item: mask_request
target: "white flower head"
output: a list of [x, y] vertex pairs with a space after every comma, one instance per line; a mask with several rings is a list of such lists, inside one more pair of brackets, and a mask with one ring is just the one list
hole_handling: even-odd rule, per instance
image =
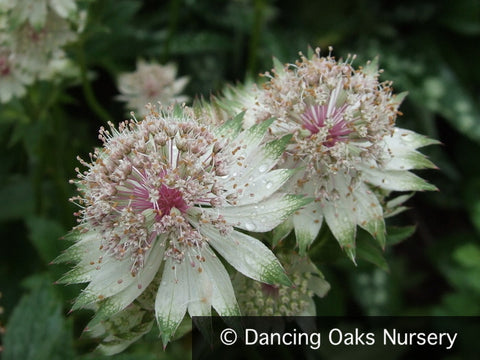
[[275, 59], [275, 68], [264, 76], [267, 80], [262, 87], [253, 87], [239, 91], [241, 95], [227, 97], [218, 101], [225, 108], [246, 108], [245, 118], [254, 118], [260, 123], [271, 117], [277, 118], [269, 130], [272, 136], [292, 135], [292, 141], [285, 154], [283, 166], [289, 168], [302, 168], [289, 183], [290, 192], [311, 196], [316, 200], [298, 211], [278, 230], [286, 235], [293, 227], [301, 253], [305, 252], [319, 233], [322, 223], [326, 222], [334, 236], [350, 257], [354, 260], [356, 230], [357, 226], [364, 228], [384, 246], [385, 242], [385, 231], [383, 201], [386, 195], [392, 191], [405, 191], [432, 190], [437, 189], [409, 171], [415, 169], [436, 167], [415, 149], [437, 142], [395, 126], [399, 106], [405, 94], [394, 95], [390, 82], [380, 82], [377, 61], [369, 62], [364, 68], [354, 69], [351, 64], [354, 58], [349, 57], [346, 61], [337, 61], [330, 55], [322, 58], [318, 49], [308, 57], [301, 55], [297, 63], [283, 65]]
[[176, 78], [177, 74], [177, 67], [172, 63], [162, 65], [152, 62], [148, 63], [143, 60], [138, 60], [136, 70], [131, 73], [124, 73], [119, 75], [118, 80], [118, 87], [121, 94], [118, 99], [126, 102], [126, 108], [135, 110], [135, 112], [142, 116], [146, 115], [148, 111], [144, 105], [150, 103], [155, 104], [159, 102], [166, 106], [172, 103], [182, 103], [188, 101], [188, 97], [180, 94], [188, 82], [188, 77]]
[[212, 306], [221, 316], [238, 315], [239, 311], [230, 278], [217, 254], [245, 276], [270, 284], [290, 284], [283, 269], [273, 253], [257, 239], [236, 229], [259, 232], [270, 231], [308, 201], [300, 196], [282, 194], [276, 191], [292, 176], [292, 170], [274, 169], [289, 139], [283, 138], [261, 146], [271, 122], [266, 122], [241, 132], [241, 115], [217, 128], [198, 123], [190, 109], [177, 106], [173, 110], [151, 111], [142, 122], [132, 120], [108, 131], [101, 128], [100, 137], [105, 144], [91, 155], [91, 163], [81, 161], [88, 169], [78, 174], [77, 184], [80, 195], [72, 199], [80, 205], [79, 224], [68, 236], [76, 241], [57, 261], [75, 260], [78, 264], [60, 280], [65, 283], [89, 283], [77, 299], [73, 310], [98, 302], [99, 308], [92, 325], [121, 311], [138, 298], [158, 275], [160, 280], [155, 292], [154, 310], [164, 344], [168, 342], [187, 312], [191, 315], [209, 316]]
[[0, 103], [5, 103], [9, 101], [14, 97], [20, 97], [24, 95], [26, 91], [26, 86], [33, 82], [33, 75], [26, 69], [24, 69], [20, 63], [16, 54], [12, 52], [10, 48], [0, 45]]
[[27, 22], [22, 25], [15, 30], [12, 35], [12, 50], [17, 56], [18, 60], [23, 68], [28, 69], [32, 73], [40, 77], [45, 69], [49, 67], [50, 62], [62, 57], [64, 53], [60, 50], [66, 44], [76, 40], [78, 34], [71, 29], [69, 22], [52, 12], [47, 15], [46, 21], [42, 28], [36, 28]]
[[49, 13], [54, 13], [61, 18], [73, 20], [78, 16], [77, 5], [77, 0], [4, 0], [5, 4], [3, 4], [4, 8], [11, 11], [10, 15], [14, 24], [22, 24], [27, 23], [37, 30], [39, 30], [45, 26], [48, 21]]
[[6, 4], [0, 4], [6, 8], [4, 13], [0, 8], [0, 102], [8, 102], [14, 97], [22, 97], [26, 91], [26, 87], [38, 79], [47, 80], [57, 77], [62, 74], [58, 71], [60, 63], [66, 64], [65, 57], [62, 47], [77, 38], [78, 34], [71, 29], [71, 24], [52, 11], [46, 13], [41, 25], [35, 26], [27, 21], [15, 23], [13, 16], [16, 4], [11, 10]]

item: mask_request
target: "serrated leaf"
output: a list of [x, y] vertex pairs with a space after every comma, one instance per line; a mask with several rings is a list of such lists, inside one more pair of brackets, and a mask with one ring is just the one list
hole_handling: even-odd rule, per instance
[[66, 322], [62, 314], [62, 302], [54, 294], [51, 281], [45, 277], [37, 277], [31, 281], [34, 286], [30, 294], [24, 295], [15, 308], [7, 324], [8, 329], [4, 338], [4, 351], [2, 355], [4, 360], [55, 360], [72, 359], [74, 355], [71, 322]]

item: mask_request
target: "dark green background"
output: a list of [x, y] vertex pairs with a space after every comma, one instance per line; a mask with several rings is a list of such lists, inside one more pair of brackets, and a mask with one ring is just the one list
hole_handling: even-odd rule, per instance
[[[0, 226], [2, 247], [0, 253], [1, 324], [6, 327], [3, 342], [5, 359], [101, 359], [101, 355], [89, 353], [97, 343], [80, 334], [92, 314], [80, 311], [67, 315], [71, 301], [80, 288], [52, 285], [68, 267], [49, 264], [67, 244], [58, 239], [75, 224], [73, 205], [67, 201], [75, 192], [67, 180], [75, 177], [76, 155], [86, 158], [94, 146], [98, 146], [97, 130], [110, 119], [116, 124], [129, 116], [121, 103], [116, 100], [116, 77], [120, 72], [133, 71], [137, 58], [179, 63], [179, 75], [188, 75], [191, 79], [186, 91], [190, 96], [215, 94], [228, 82], [242, 81], [272, 68], [272, 55], [284, 62], [294, 62], [300, 52], [319, 45], [326, 56], [330, 44], [337, 58], [357, 53], [353, 66], [360, 66], [368, 59], [378, 56], [384, 80], [393, 80], [397, 92], [408, 91], [409, 95], [401, 107], [403, 114], [396, 124], [440, 140], [443, 145], [427, 147], [424, 151], [440, 169], [419, 173], [439, 188], [439, 192], [417, 194], [407, 202], [410, 210], [390, 220], [390, 244], [384, 254], [386, 262], [375, 261], [388, 271], [360, 259], [357, 268], [343, 256], [335, 243], [311, 255], [332, 286], [330, 293], [317, 301], [317, 313], [327, 315], [480, 315], [480, 307], [480, 98], [480, 3], [476, 0], [405, 0], [401, 1], [355, 0], [351, 1], [183, 0], [162, 1], [98, 0], [89, 4], [91, 16], [80, 41], [67, 47], [68, 54], [80, 67], [84, 76], [72, 81], [40, 82], [30, 87], [25, 97], [0, 106]], [[184, 358], [190, 351], [189, 337], [170, 344], [164, 352], [155, 331], [114, 359]], [[402, 243], [393, 244], [410, 234]]]

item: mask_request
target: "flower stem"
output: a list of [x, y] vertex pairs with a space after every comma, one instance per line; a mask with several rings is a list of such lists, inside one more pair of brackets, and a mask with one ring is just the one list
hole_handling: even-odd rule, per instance
[[90, 82], [88, 78], [88, 70], [86, 64], [85, 51], [84, 53], [83, 41], [79, 41], [77, 49], [78, 60], [80, 67], [82, 87], [85, 98], [90, 108], [102, 121], [106, 125], [111, 122], [111, 118], [109, 114], [99, 103], [96, 98]]
[[254, 77], [256, 72], [257, 60], [257, 54], [260, 41], [260, 37], [262, 32], [262, 28], [264, 20], [264, 11], [265, 7], [264, 0], [254, 0], [254, 18], [251, 35], [248, 57], [247, 68], [247, 75]]
[[180, 12], [181, 4], [181, 0], [171, 0], [169, 5], [169, 9], [168, 34], [164, 46], [162, 60], [163, 62], [167, 62], [169, 58], [170, 52], [170, 45], [177, 28]]

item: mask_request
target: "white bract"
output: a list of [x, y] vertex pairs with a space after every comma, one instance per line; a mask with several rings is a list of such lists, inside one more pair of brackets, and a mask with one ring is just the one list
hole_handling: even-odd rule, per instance
[[217, 254], [245, 276], [269, 284], [290, 284], [281, 265], [272, 252], [257, 239], [238, 230], [265, 232], [272, 229], [309, 201], [302, 196], [284, 194], [276, 192], [293, 174], [293, 170], [274, 168], [283, 153], [289, 136], [263, 144], [267, 130], [273, 121], [265, 121], [246, 130], [241, 129], [242, 116], [238, 116], [221, 127], [212, 128], [197, 121], [190, 109], [177, 106], [172, 110], [156, 111], [153, 107], [143, 121], [132, 120], [108, 131], [103, 129], [99, 132], [104, 146], [91, 155], [91, 163], [81, 161], [87, 170], [78, 174], [77, 186], [81, 194], [73, 199], [81, 208], [78, 214], [79, 225], [67, 236], [76, 242], [56, 261], [75, 261], [77, 265], [60, 280], [64, 283], [89, 283], [74, 303], [73, 309], [98, 305], [96, 316], [92, 321], [91, 326], [118, 313], [137, 300], [155, 278], [158, 282], [155, 291], [154, 311], [164, 344], [168, 342], [187, 312], [192, 316], [210, 316], [212, 306], [219, 315], [227, 316], [240, 314], [229, 275]]

